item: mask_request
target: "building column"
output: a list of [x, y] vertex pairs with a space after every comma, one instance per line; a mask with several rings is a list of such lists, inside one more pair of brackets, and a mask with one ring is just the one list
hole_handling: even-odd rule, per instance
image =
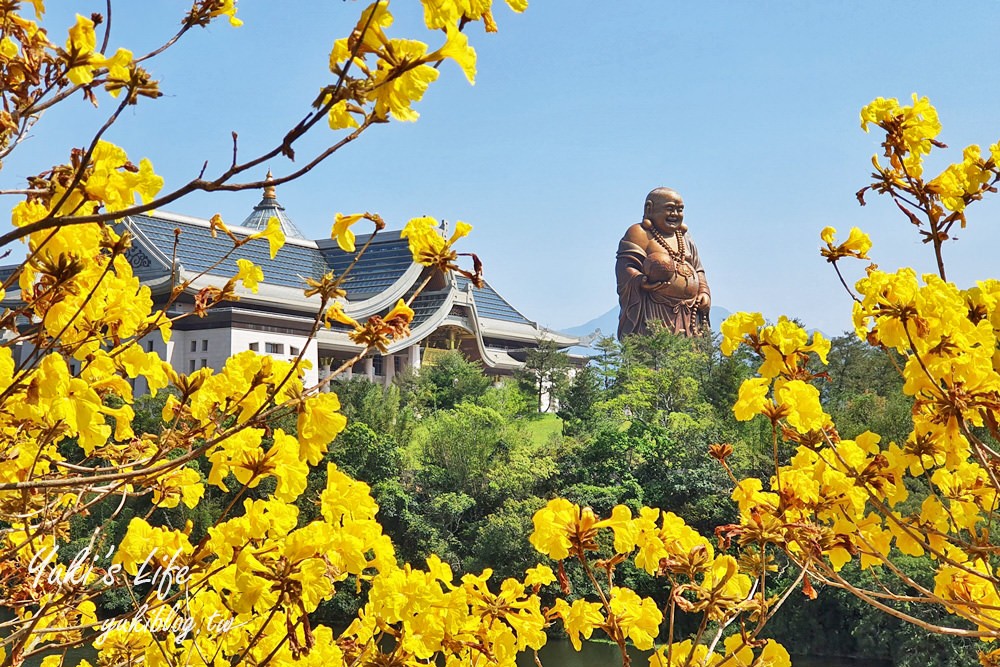
[[374, 375], [373, 360], [371, 356], [364, 358], [364, 368], [365, 374], [369, 381], [374, 381]]
[[395, 372], [395, 355], [390, 354], [383, 357], [383, 365], [384, 385], [389, 386], [394, 378]]
[[419, 344], [415, 344], [408, 348], [409, 356], [409, 366], [415, 370], [419, 370], [421, 366], [420, 349]]
[[[333, 359], [328, 357], [326, 359], [326, 363], [322, 367], [324, 371], [323, 378], [322, 376], [321, 380], [325, 380], [331, 375], [332, 371]], [[323, 391], [324, 393], [332, 391], [329, 382], [324, 386]]]

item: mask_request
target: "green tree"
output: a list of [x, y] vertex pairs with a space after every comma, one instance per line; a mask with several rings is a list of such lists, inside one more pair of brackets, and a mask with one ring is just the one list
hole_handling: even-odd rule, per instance
[[515, 376], [524, 388], [536, 398], [538, 412], [550, 411], [556, 406], [558, 397], [564, 389], [569, 379], [571, 362], [568, 354], [561, 350], [554, 341], [544, 339], [539, 342], [538, 347], [527, 351], [523, 367], [515, 372]]
[[491, 385], [491, 380], [484, 374], [480, 365], [468, 360], [457, 350], [450, 350], [435, 358], [434, 363], [423, 366], [419, 371], [405, 375], [400, 382], [403, 400], [406, 404], [414, 406], [419, 410], [449, 410], [464, 401], [473, 401], [484, 394]]
[[575, 373], [565, 389], [559, 396], [559, 409], [556, 414], [564, 421], [564, 432], [568, 435], [575, 435], [584, 432], [593, 426], [599, 416], [595, 408], [597, 403], [602, 397], [602, 384], [598, 370], [591, 366], [587, 366]]
[[413, 407], [404, 403], [404, 392], [397, 384], [391, 384], [386, 387], [362, 377], [333, 382], [332, 388], [340, 398], [342, 411], [349, 421], [357, 421], [366, 424], [378, 433], [391, 435], [398, 443], [405, 445], [410, 441], [416, 423]]

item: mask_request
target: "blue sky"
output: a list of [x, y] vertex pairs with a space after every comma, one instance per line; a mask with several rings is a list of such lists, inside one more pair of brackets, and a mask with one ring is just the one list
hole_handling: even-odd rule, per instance
[[[850, 300], [818, 253], [820, 228], [861, 226], [876, 242], [871, 256], [886, 270], [905, 264], [929, 271], [931, 254], [887, 199], [859, 207], [853, 195], [867, 180], [880, 137], [860, 131], [858, 110], [872, 98], [926, 95], [938, 107], [950, 152], [931, 165], [942, 167], [968, 143], [987, 145], [1000, 138], [1000, 95], [992, 56], [1000, 4], [989, 2], [897, 2], [672, 2], [637, 0], [610, 2], [535, 0], [522, 16], [498, 5], [499, 34], [488, 35], [471, 25], [471, 40], [480, 55], [475, 87], [449, 62], [420, 105], [420, 121], [380, 126], [296, 183], [278, 188], [279, 199], [299, 228], [312, 237], [328, 236], [334, 212], [376, 211], [396, 229], [418, 214], [470, 222], [475, 230], [464, 245], [484, 257], [487, 279], [528, 317], [555, 328], [579, 325], [615, 305], [614, 252], [626, 227], [640, 219], [644, 195], [654, 186], [669, 185], [685, 196], [687, 221], [705, 263], [716, 306], [794, 316], [831, 334], [850, 326]], [[334, 39], [349, 33], [363, 4], [314, 0], [283, 3], [243, 0], [238, 9], [245, 26], [233, 30], [224, 21], [190, 35], [151, 66], [166, 96], [127, 112], [108, 138], [124, 146], [133, 158], [149, 157], [170, 188], [195, 177], [206, 159], [210, 176], [229, 164], [232, 130], [237, 130], [244, 156], [271, 146], [301, 117], [321, 85], [329, 82], [327, 58]], [[60, 162], [112, 108], [104, 95], [96, 113], [80, 99], [48, 115], [0, 174], [0, 187], [21, 187], [25, 177]], [[970, 226], [947, 252], [949, 277], [963, 286], [994, 274], [1000, 206], [988, 202], [969, 209]], [[183, 3], [150, 0], [115, 5], [112, 43], [141, 51], [169, 35], [183, 11]], [[168, 207], [174, 212], [239, 223], [260, 197], [254, 192], [192, 196]], [[417, 0], [392, 1], [397, 23], [389, 34], [438, 42], [421, 25]], [[104, 2], [50, 9], [51, 35], [60, 44], [74, 12], [102, 11]], [[301, 157], [335, 135], [322, 129], [298, 150]], [[278, 175], [295, 166], [280, 158], [269, 165]]]

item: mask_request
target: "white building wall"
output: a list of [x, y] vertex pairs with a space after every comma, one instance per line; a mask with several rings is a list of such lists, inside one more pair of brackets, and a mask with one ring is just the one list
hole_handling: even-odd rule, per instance
[[226, 361], [233, 351], [231, 330], [227, 327], [220, 328], [174, 332], [173, 351], [170, 361], [175, 370], [181, 373], [188, 374], [201, 368], [208, 367], [217, 371], [223, 367]]
[[[306, 336], [265, 331], [238, 329], [230, 330], [231, 350], [225, 357], [250, 349], [252, 344], [257, 344], [257, 352], [287, 361], [292, 361], [297, 355], [292, 352], [293, 347], [300, 351], [305, 349], [302, 359], [309, 362], [313, 368], [305, 370], [304, 387], [311, 387], [319, 382], [319, 361], [316, 342], [307, 340]], [[268, 344], [280, 347], [281, 352], [268, 352]]]
[[[217, 372], [223, 368], [228, 358], [234, 354], [252, 349], [251, 344], [256, 343], [258, 353], [286, 361], [292, 361], [297, 355], [292, 353], [293, 348], [299, 350], [306, 348], [302, 359], [309, 361], [313, 367], [305, 371], [304, 383], [307, 388], [318, 382], [318, 361], [315, 342], [307, 342], [306, 336], [222, 327], [211, 329], [184, 331], [173, 330], [170, 342], [165, 344], [157, 333], [147, 337], [141, 343], [144, 350], [156, 352], [169, 363], [178, 373], [188, 374], [206, 366]], [[135, 387], [135, 395], [149, 393], [144, 379], [138, 378]], [[280, 347], [281, 352], [267, 352], [269, 343]]]

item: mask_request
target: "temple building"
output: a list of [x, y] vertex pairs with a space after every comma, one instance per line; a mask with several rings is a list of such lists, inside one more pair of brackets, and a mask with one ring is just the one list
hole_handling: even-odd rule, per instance
[[[264, 276], [256, 293], [238, 286], [239, 301], [227, 301], [210, 309], [206, 317], [189, 316], [176, 321], [169, 344], [154, 335], [143, 341], [145, 349], [157, 352], [180, 372], [188, 373], [203, 367], [221, 368], [229, 356], [247, 349], [289, 360], [302, 352], [313, 368], [306, 373], [307, 386], [315, 383], [362, 350], [347, 337], [347, 328], [320, 329], [314, 339], [309, 339], [320, 298], [304, 296], [305, 277], [317, 278], [331, 270], [339, 276], [357, 257], [340, 249], [334, 239], [309, 240], [298, 230], [277, 200], [273, 186], [266, 188], [262, 199], [239, 227], [228, 227], [237, 236], [249, 235], [265, 228], [270, 217], [278, 217], [287, 241], [272, 260], [266, 239], [253, 240], [221, 262], [234, 243], [221, 232], [214, 237], [208, 220], [161, 212], [127, 217], [120, 224], [135, 237], [126, 256], [137, 276], [151, 288], [155, 304], [164, 307], [175, 284], [190, 280], [190, 285], [166, 310], [171, 317], [193, 310], [197, 293], [207, 286], [221, 286], [237, 272], [236, 258], [247, 258], [262, 268]], [[437, 274], [411, 304], [415, 312], [410, 337], [392, 342], [386, 354], [371, 353], [344, 373], [347, 377], [360, 375], [388, 385], [396, 374], [432, 361], [441, 350], [458, 349], [470, 360], [480, 362], [488, 376], [509, 376], [522, 365], [526, 352], [547, 339], [564, 348], [577, 344], [578, 338], [550, 331], [529, 320], [487, 283], [478, 289], [462, 276]], [[380, 232], [351, 270], [342, 287], [347, 291], [346, 313], [358, 321], [390, 310], [400, 298], [408, 299], [430, 270], [413, 262], [407, 241], [396, 232]], [[368, 239], [359, 236], [356, 246], [360, 249]]]

